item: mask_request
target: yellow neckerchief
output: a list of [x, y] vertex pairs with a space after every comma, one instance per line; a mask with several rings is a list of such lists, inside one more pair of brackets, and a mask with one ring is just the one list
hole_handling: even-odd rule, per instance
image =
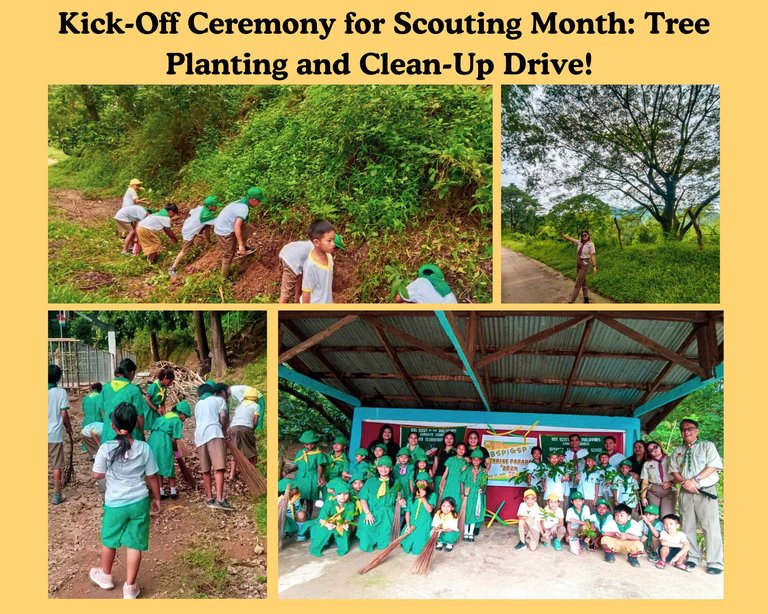
[[325, 525], [330, 524], [335, 524], [335, 528], [336, 532], [340, 535], [344, 535], [343, 523], [344, 525], [343, 513], [345, 510], [344, 506], [337, 503], [336, 506], [336, 513], [328, 517], [325, 521]]
[[112, 380], [110, 384], [114, 392], [118, 392], [131, 383], [125, 378], [117, 378]]
[[415, 514], [414, 519], [418, 519], [419, 514], [420, 510], [423, 505], [423, 498], [418, 498], [417, 504], [417, 508]]
[[362, 508], [359, 497], [360, 496], [356, 495], [354, 497], [354, 504], [355, 508], [354, 513], [356, 516], [362, 513]]
[[295, 459], [295, 462], [300, 462], [302, 461], [308, 463], [308, 457], [313, 455], [322, 454], [322, 453], [319, 449], [315, 448], [314, 450], [308, 451], [304, 449], [300, 456]]
[[389, 477], [379, 477], [380, 484], [377, 493], [377, 499], [379, 499], [386, 495], [388, 482], [389, 482]]
[[179, 415], [176, 413], [172, 411], [168, 411], [162, 416], [166, 419], [177, 418], [179, 418]]
[[337, 457], [332, 454], [329, 457], [331, 468], [338, 462], [345, 460], [344, 454], [342, 451], [341, 456]]
[[159, 397], [159, 405], [162, 405], [165, 401], [167, 390], [158, 378], [154, 383], [157, 388], [157, 392], [153, 395], [153, 399], [155, 396]]
[[291, 516], [291, 518], [295, 520], [295, 508], [294, 508], [296, 501], [300, 499], [301, 495], [298, 493], [295, 495], [290, 499], [289, 500], [288, 505], [288, 509]]

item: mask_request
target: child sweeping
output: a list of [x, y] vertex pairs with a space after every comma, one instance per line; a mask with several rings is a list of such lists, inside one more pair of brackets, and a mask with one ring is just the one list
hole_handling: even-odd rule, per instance
[[483, 466], [484, 458], [481, 450], [477, 449], [470, 454], [471, 466], [464, 473], [461, 485], [462, 499], [466, 499], [466, 510], [464, 530], [464, 541], [474, 542], [475, 529], [479, 527], [485, 517], [486, 508], [485, 493], [487, 485], [487, 474]]
[[112, 569], [118, 547], [126, 546], [126, 578], [123, 588], [123, 598], [136, 599], [140, 593], [137, 579], [143, 551], [148, 550], [150, 523], [150, 488], [153, 509], [159, 514], [160, 510], [159, 481], [156, 476], [157, 466], [151, 450], [146, 443], [135, 439], [132, 434], [137, 425], [138, 413], [131, 403], [120, 403], [111, 414], [112, 427], [116, 438], [101, 445], [93, 465], [93, 475], [96, 480], [106, 479], [106, 490], [101, 535], [102, 544], [101, 565], [90, 569], [89, 578], [104, 591], [114, 588]]
[[[155, 421], [153, 430], [146, 441], [152, 451], [156, 461], [161, 484], [160, 489], [160, 498], [165, 499], [169, 496], [174, 500], [178, 498], [175, 469], [175, 459], [178, 452], [178, 442], [183, 436], [183, 423], [191, 414], [191, 407], [187, 401], [181, 401], [170, 410], [166, 412]], [[162, 484], [162, 478], [168, 478], [169, 484], [169, 495], [167, 495]]]
[[[236, 407], [227, 433], [234, 447], [241, 451], [251, 464], [256, 465], [258, 457], [255, 433], [255, 428], [258, 423], [260, 415], [260, 408], [258, 401], [262, 394], [254, 387], [247, 387], [242, 400]], [[236, 472], [236, 462], [232, 458], [229, 479], [234, 480]]]
[[305, 431], [298, 440], [304, 445], [304, 449], [297, 452], [294, 462], [297, 466], [294, 482], [301, 494], [301, 498], [305, 503], [308, 517], [311, 517], [314, 503], [320, 496], [320, 491], [326, 484], [323, 474], [323, 468], [326, 463], [325, 454], [316, 447], [319, 437], [312, 431]]
[[288, 491], [288, 499], [285, 503], [286, 512], [283, 532], [285, 538], [297, 536], [297, 541], [305, 541], [306, 537], [302, 536], [304, 524], [307, 519], [306, 512], [302, 509], [301, 500], [301, 496], [299, 490], [289, 478], [284, 478], [278, 481], [278, 489], [279, 493], [278, 502], [278, 508], [282, 507], [286, 491]]
[[103, 413], [100, 403], [100, 394], [102, 390], [102, 384], [98, 382], [91, 384], [89, 394], [84, 397], [82, 401], [83, 417], [83, 426], [81, 432], [81, 437], [84, 448], [91, 459], [95, 458], [96, 453], [101, 443], [101, 436], [103, 428]]
[[435, 514], [432, 521], [432, 530], [436, 529], [440, 531], [436, 546], [436, 550], [441, 550], [445, 549], [446, 552], [451, 552], [459, 537], [458, 518], [458, 514], [456, 510], [456, 502], [452, 497], [447, 497], [442, 500], [439, 510]]
[[416, 476], [414, 496], [407, 504], [405, 515], [406, 525], [403, 532], [407, 533], [410, 527], [414, 527], [401, 544], [404, 551], [409, 554], [419, 555], [430, 538], [432, 530], [432, 514], [437, 501], [437, 495], [432, 491], [430, 478], [428, 472], [422, 471]]
[[311, 528], [311, 543], [309, 551], [313, 556], [320, 557], [324, 548], [329, 545], [332, 540], [336, 543], [338, 556], [343, 556], [348, 553], [351, 529], [351, 524], [354, 520], [354, 505], [350, 500], [350, 488], [347, 483], [340, 480], [334, 484], [335, 488], [334, 497], [323, 505], [317, 523]]
[[394, 514], [394, 507], [396, 499], [396, 489], [391, 479], [392, 461], [388, 456], [384, 456], [379, 459], [376, 469], [379, 476], [368, 479], [360, 493], [360, 503], [363, 513], [357, 529], [360, 542], [360, 549], [366, 552], [371, 552], [375, 549], [385, 550], [390, 543]]

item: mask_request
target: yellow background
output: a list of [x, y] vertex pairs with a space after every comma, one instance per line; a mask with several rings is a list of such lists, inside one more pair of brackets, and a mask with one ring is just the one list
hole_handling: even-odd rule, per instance
[[[765, 205], [765, 6], [744, 2], [629, 2], [458, 2], [454, 0], [379, 3], [282, 1], [277, 3], [215, 2], [92, 2], [72, 0], [68, 2], [6, 3], [2, 18], [4, 62], [3, 131], [3, 271], [5, 291], [3, 330], [4, 427], [3, 578], [5, 606], [87, 613], [122, 608], [119, 602], [47, 600], [46, 459], [42, 412], [36, 420], [26, 420], [30, 407], [44, 404], [39, 375], [45, 360], [46, 262], [47, 177], [45, 159], [48, 83], [276, 83], [268, 77], [165, 77], [165, 52], [189, 50], [206, 57], [227, 57], [249, 51], [255, 57], [334, 57], [341, 52], [388, 51], [401, 57], [444, 57], [455, 51], [472, 51], [499, 59], [504, 51], [574, 57], [593, 52], [592, 77], [506, 77], [497, 71], [486, 83], [496, 86], [505, 83], [716, 83], [722, 86], [722, 272], [721, 301], [727, 324], [726, 451], [728, 498], [726, 505], [726, 600], [694, 604], [697, 613], [750, 605], [762, 587], [766, 506], [762, 474], [766, 449], [763, 438], [753, 436], [762, 428], [765, 404], [762, 394], [766, 308], [763, 212]], [[382, 35], [374, 37], [332, 35], [325, 43], [311, 37], [155, 35], [95, 36], [58, 35], [58, 10], [87, 10], [94, 15], [110, 10], [128, 18], [143, 10], [207, 10], [211, 15], [248, 17], [329, 16], [341, 19], [348, 9], [365, 16], [391, 17], [399, 9], [426, 16], [459, 17], [482, 10], [489, 16], [527, 16], [531, 10], [559, 10], [567, 16], [594, 16], [611, 10], [636, 20], [636, 36], [525, 36], [514, 42], [500, 36], [447, 37]], [[670, 16], [709, 17], [712, 31], [706, 36], [653, 36], [641, 34], [643, 12], [664, 9]], [[352, 604], [278, 602], [276, 539], [269, 535], [269, 601], [228, 603], [231, 612], [360, 607]], [[346, 77], [289, 78], [281, 83], [476, 83], [471, 78], [457, 76], [372, 78], [357, 74]], [[276, 480], [276, 380], [269, 379], [270, 480]], [[275, 373], [277, 307], [269, 306], [270, 370]], [[498, 152], [500, 137], [499, 87], [495, 87], [495, 145]], [[150, 612], [180, 606], [148, 600], [137, 607]], [[499, 249], [495, 250], [495, 299], [499, 301]], [[578, 610], [628, 606], [581, 602]], [[186, 612], [209, 610], [209, 603], [184, 603]], [[495, 204], [498, 223], [500, 166], [497, 159]], [[362, 607], [400, 608], [405, 604], [383, 602]], [[482, 607], [498, 608], [510, 605], [486, 601]], [[270, 505], [270, 524], [276, 527], [275, 508]], [[465, 605], [445, 604], [446, 609]]]

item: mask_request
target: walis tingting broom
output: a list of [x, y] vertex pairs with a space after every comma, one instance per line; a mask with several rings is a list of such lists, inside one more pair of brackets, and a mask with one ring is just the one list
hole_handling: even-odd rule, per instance
[[418, 556], [411, 569], [411, 573], [417, 575], [426, 575], [429, 573], [436, 548], [436, 544], [441, 531], [437, 530], [434, 530], [431, 535], [429, 540], [422, 551]]
[[285, 531], [285, 527], [288, 507], [290, 504], [290, 495], [292, 487], [291, 483], [289, 481], [282, 498], [279, 503], [278, 510], [278, 551], [282, 546]]
[[69, 457], [68, 464], [64, 472], [62, 485], [67, 486], [73, 478], [75, 474], [73, 453], [74, 449], [74, 443], [73, 436], [71, 432], [68, 433], [69, 441]]
[[232, 441], [228, 441], [228, 445], [229, 449], [236, 463], [238, 469], [242, 475], [246, 485], [254, 496], [260, 496], [266, 493], [267, 489], [267, 485], [265, 479], [256, 466], [252, 464], [246, 456], [234, 445]]
[[364, 574], [378, 566], [390, 555], [415, 528], [412, 526], [407, 529], [404, 533], [395, 540], [391, 541], [388, 547], [375, 556], [370, 562], [357, 571], [360, 575]]

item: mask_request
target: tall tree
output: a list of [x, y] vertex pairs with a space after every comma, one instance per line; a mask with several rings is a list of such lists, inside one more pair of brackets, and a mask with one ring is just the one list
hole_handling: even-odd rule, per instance
[[211, 334], [211, 366], [216, 377], [221, 377], [225, 374], [228, 367], [227, 353], [224, 338], [224, 333], [222, 323], [222, 311], [210, 311], [209, 323]]
[[532, 196], [515, 185], [502, 186], [502, 197], [501, 206], [503, 225], [507, 225], [515, 232], [531, 235], [537, 231], [542, 221], [542, 205]]
[[211, 363], [210, 350], [206, 334], [204, 315], [202, 311], [194, 311], [193, 315], [195, 331], [196, 345], [196, 350], [199, 366], [199, 373], [204, 376], [210, 372], [211, 368]]
[[[718, 87], [710, 85], [613, 85], [609, 86], [554, 86], [543, 88], [533, 98], [527, 121], [515, 123], [510, 130], [505, 130], [504, 142], [505, 156], [529, 168], [530, 173], [540, 172], [541, 167], [550, 168], [556, 184], [574, 186], [586, 193], [613, 192], [642, 207], [658, 222], [666, 236], [680, 239], [692, 228], [705, 209], [719, 202], [719, 116], [720, 96]], [[522, 130], [527, 136], [523, 138], [516, 132]]]

